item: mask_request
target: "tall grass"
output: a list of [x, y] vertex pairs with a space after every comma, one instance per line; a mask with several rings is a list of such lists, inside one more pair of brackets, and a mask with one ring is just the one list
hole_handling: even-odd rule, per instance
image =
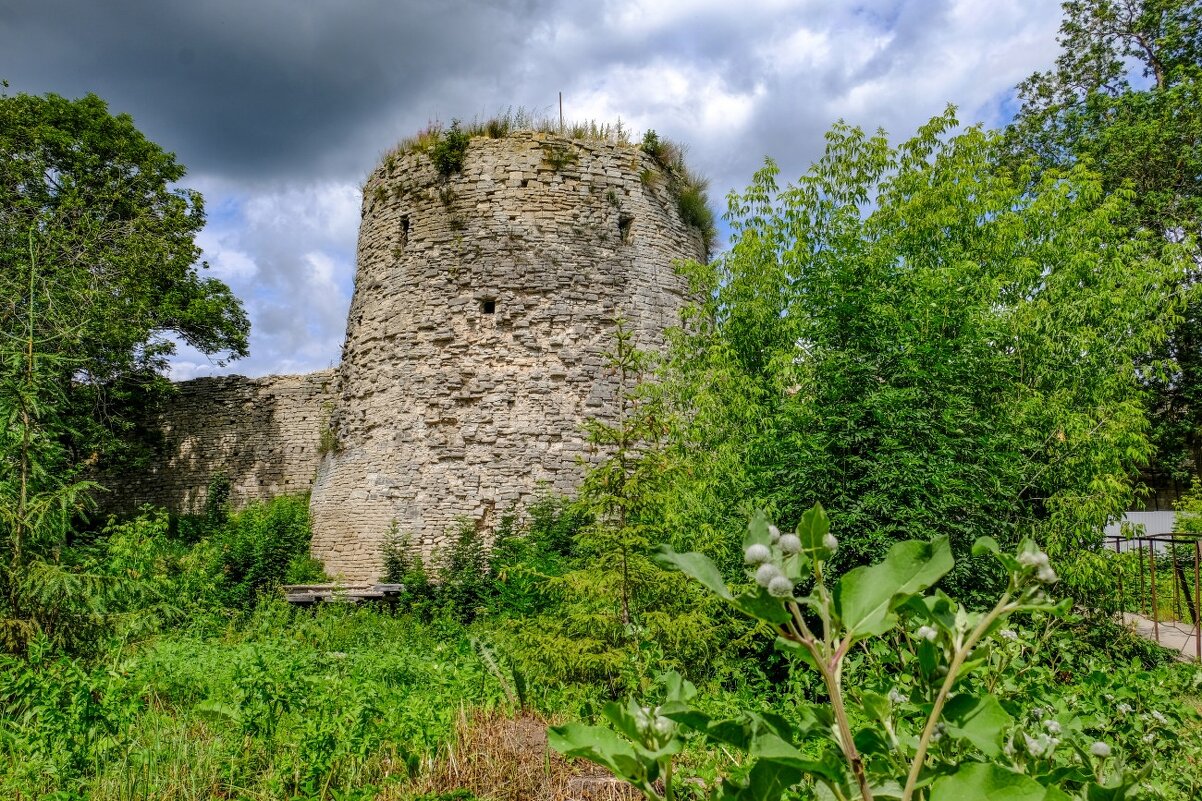
[[[560, 122], [556, 119], [538, 114], [522, 107], [511, 107], [489, 118], [474, 118], [469, 122], [458, 121], [459, 128], [466, 136], [493, 139], [500, 139], [519, 131], [531, 131], [560, 135], [574, 140], [604, 142], [627, 145], [631, 143], [631, 129], [623, 125], [620, 119], [613, 123], [591, 119]], [[385, 157], [412, 152], [428, 152], [436, 145], [448, 127], [438, 120], [432, 120], [423, 130], [401, 140]]]

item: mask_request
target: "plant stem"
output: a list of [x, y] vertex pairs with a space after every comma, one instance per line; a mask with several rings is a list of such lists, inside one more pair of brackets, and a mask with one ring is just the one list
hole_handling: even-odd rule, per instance
[[816, 659], [830, 698], [838, 730], [840, 743], [844, 756], [856, 779], [863, 801], [873, 801], [873, 795], [867, 779], [862, 759], [855, 746], [842, 696], [840, 676], [841, 672], [840, 665], [843, 654], [841, 647], [839, 652], [834, 658], [834, 664], [828, 664], [823, 658]]
[[901, 801], [909, 801], [912, 797], [919, 774], [924, 764], [927, 752], [943, 708], [956, 681], [958, 672], [976, 644], [994, 622], [1002, 615], [1014, 610], [1009, 604], [1010, 595], [1009, 591], [1002, 596], [994, 608], [974, 629], [965, 642], [958, 648], [948, 669], [921, 737], [906, 782]]
[[29, 274], [28, 325], [25, 360], [25, 385], [17, 395], [20, 399], [22, 432], [19, 462], [20, 485], [17, 511], [12, 543], [12, 565], [15, 570], [21, 565], [28, 505], [29, 479], [31, 470], [32, 422], [29, 407], [34, 378], [34, 349], [36, 256], [34, 245], [33, 228], [28, 233], [30, 269]]

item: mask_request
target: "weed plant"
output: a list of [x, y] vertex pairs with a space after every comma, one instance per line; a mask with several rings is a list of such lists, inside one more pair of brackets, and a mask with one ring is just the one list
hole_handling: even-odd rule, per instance
[[93, 667], [34, 648], [27, 660], [9, 659], [0, 664], [0, 701], [4, 706], [3, 736], [0, 740], [0, 795], [6, 798], [38, 797], [57, 792], [88, 798], [333, 798], [333, 792], [403, 780], [421, 768], [450, 736], [461, 705], [488, 708], [503, 702], [504, 693], [456, 628], [416, 626], [412, 620], [363, 609], [330, 606], [308, 614], [276, 601], [261, 603], [243, 624], [214, 634], [214, 621], [202, 621], [109, 665]]
[[[518, 131], [533, 131], [561, 136], [574, 141], [603, 142], [634, 147], [630, 138], [632, 132], [619, 121], [612, 123], [589, 121], [563, 122], [534, 114], [524, 108], [511, 108], [486, 120], [477, 118], [466, 124], [456, 119], [447, 128], [439, 121], [431, 121], [424, 130], [403, 140], [383, 158], [390, 171], [398, 156], [411, 152], [428, 153], [440, 175], [448, 177], [462, 170], [467, 147], [472, 138], [500, 139]], [[708, 180], [687, 168], [684, 147], [660, 136], [653, 130], [647, 130], [637, 148], [652, 159], [658, 169], [644, 168], [639, 175], [644, 185], [653, 186], [664, 176], [683, 221], [700, 232], [706, 257], [712, 253], [717, 235], [716, 219], [707, 195]], [[550, 144], [544, 147], [544, 159], [554, 170], [560, 170], [577, 160], [575, 152], [567, 147]]]

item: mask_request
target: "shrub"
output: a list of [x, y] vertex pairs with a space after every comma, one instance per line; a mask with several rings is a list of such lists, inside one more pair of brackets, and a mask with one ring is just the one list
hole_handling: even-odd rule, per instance
[[[948, 538], [897, 543], [876, 565], [855, 568], [828, 585], [827, 564], [840, 546], [820, 505], [804, 514], [795, 534], [779, 532], [762, 513], [753, 518], [744, 542], [744, 558], [754, 582], [749, 589], [729, 588], [713, 562], [699, 552], [679, 553], [666, 545], [659, 550], [660, 562], [685, 574], [741, 612], [768, 625], [799, 668], [817, 671], [827, 695], [824, 703], [799, 705], [793, 720], [752, 709], [726, 720], [693, 703], [696, 689], [675, 672], [662, 676], [664, 702], [657, 706], [609, 703], [602, 713], [618, 730], [572, 724], [551, 728], [550, 744], [565, 755], [589, 758], [630, 783], [652, 801], [673, 801], [682, 782], [672, 768], [685, 743], [681, 732], [692, 731], [717, 747], [747, 754], [737, 772], [723, 779], [721, 797], [775, 801], [801, 785], [823, 797], [871, 800], [875, 797], [945, 801], [966, 798], [1067, 798], [1066, 792], [1089, 798], [1130, 798], [1149, 772], [1131, 768], [1122, 749], [1136, 756], [1174, 725], [1174, 713], [1155, 709], [1133, 727], [1153, 729], [1134, 749], [1100, 720], [1083, 720], [1073, 703], [1028, 710], [998, 701], [1027, 667], [1013, 662], [1023, 656], [1022, 635], [1004, 625], [1021, 612], [1065, 612], [1067, 603], [1053, 604], [1044, 592], [1058, 579], [1046, 556], [1031, 540], [1024, 540], [1014, 554], [1004, 553], [991, 538], [980, 538], [973, 550], [997, 558], [1009, 581], [991, 610], [972, 613], [933, 587], [954, 565]], [[899, 656], [899, 674], [844, 678], [861, 653]], [[1134, 705], [1123, 703], [1120, 715], [1137, 711]]]
[[530, 615], [546, 609], [551, 602], [544, 586], [548, 578], [561, 575], [569, 569], [576, 554], [576, 538], [592, 518], [584, 507], [563, 497], [546, 495], [526, 509], [526, 521], [520, 522], [515, 514], [507, 514], [502, 517], [489, 557], [489, 571], [493, 579], [492, 612], [503, 615]]
[[486, 610], [493, 593], [493, 579], [489, 566], [486, 544], [482, 532], [472, 520], [462, 520], [451, 545], [436, 555], [436, 566], [440, 603], [444, 615], [462, 622], [469, 622]]
[[424, 620], [430, 620], [438, 607], [437, 588], [433, 583], [420, 553], [415, 552], [410, 536], [399, 534], [395, 520], [385, 540], [382, 551], [384, 572], [383, 581], [403, 584], [404, 591], [399, 604], [401, 610], [412, 613]]
[[464, 164], [467, 148], [470, 141], [470, 135], [461, 129], [459, 120], [453, 120], [450, 128], [440, 134], [435, 142], [431, 151], [431, 157], [436, 168], [442, 176], [448, 177], [454, 173], [461, 172]]
[[242, 608], [251, 607], [260, 595], [285, 583], [303, 583], [322, 580], [324, 576], [319, 564], [309, 556], [310, 533], [307, 496], [286, 496], [263, 503], [256, 503], [233, 515], [214, 534], [222, 586], [221, 595], [227, 605]]

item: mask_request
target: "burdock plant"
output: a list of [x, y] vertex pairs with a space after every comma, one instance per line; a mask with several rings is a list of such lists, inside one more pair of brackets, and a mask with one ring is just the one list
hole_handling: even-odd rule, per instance
[[[839, 546], [820, 504], [805, 512], [795, 533], [782, 534], [761, 513], [752, 519], [743, 546], [750, 587], [732, 593], [714, 562], [701, 553], [679, 553], [663, 545], [657, 552], [659, 562], [688, 575], [744, 613], [773, 626], [779, 648], [818, 672], [826, 689], [827, 703], [801, 707], [802, 724], [795, 728], [778, 716], [748, 712], [734, 719], [716, 720], [687, 703], [693, 691], [674, 674], [669, 681], [673, 696], [653, 714], [726, 749], [743, 750], [753, 761], [743, 780], [723, 780], [712, 789], [713, 798], [773, 801], [808, 777], [821, 798], [870, 801], [876, 798], [941, 801], [1001, 797], [1035, 801], [1069, 798], [1056, 786], [1063, 776], [1025, 774], [1012, 769], [1005, 749], [1007, 732], [1016, 722], [993, 695], [968, 689], [968, 676], [989, 668], [984, 648], [1015, 611], [1064, 611], [1045, 594], [1057, 578], [1044, 553], [1029, 539], [1013, 554], [1003, 553], [991, 537], [978, 539], [973, 555], [994, 554], [1009, 575], [1008, 586], [990, 610], [970, 611], [933, 586], [954, 566], [947, 538], [896, 543], [878, 564], [854, 568], [832, 583], [823, 568]], [[674, 799], [671, 758], [681, 748], [679, 731], [620, 726], [626, 740], [608, 729], [572, 724], [552, 729], [551, 744], [565, 754], [593, 759], [634, 784], [650, 799]], [[844, 663], [854, 645], [899, 629], [917, 675], [912, 683], [880, 694], [861, 689], [850, 698], [843, 684]], [[1107, 793], [1124, 792], [1136, 780], [1127, 775], [1108, 777]], [[1103, 789], [1100, 783], [1081, 788], [1086, 794]], [[606, 714], [617, 724], [617, 707]], [[632, 700], [626, 715], [640, 708]], [[854, 730], [853, 721], [869, 722]]]

